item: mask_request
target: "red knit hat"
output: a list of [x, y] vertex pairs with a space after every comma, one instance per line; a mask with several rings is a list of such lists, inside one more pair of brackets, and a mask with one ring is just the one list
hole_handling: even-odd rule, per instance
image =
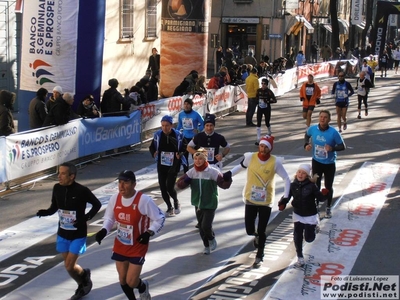
[[273, 148], [273, 144], [274, 138], [275, 137], [267, 135], [263, 137], [262, 137], [259, 143], [259, 144], [263, 144], [267, 146], [270, 150], [271, 152]]

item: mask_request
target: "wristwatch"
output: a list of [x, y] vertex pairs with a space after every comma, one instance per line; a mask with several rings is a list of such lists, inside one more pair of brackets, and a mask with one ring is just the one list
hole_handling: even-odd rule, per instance
[[154, 231], [150, 230], [147, 230], [147, 232], [151, 235], [149, 236], [154, 236]]

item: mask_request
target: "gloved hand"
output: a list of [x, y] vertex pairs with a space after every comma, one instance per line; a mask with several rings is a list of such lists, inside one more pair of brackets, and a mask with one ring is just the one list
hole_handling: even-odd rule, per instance
[[49, 214], [47, 209], [40, 209], [42, 210], [38, 210], [36, 214], [36, 216], [40, 217], [38, 218], [42, 217], [50, 215]]
[[330, 191], [328, 189], [324, 188], [322, 189], [321, 190], [322, 195], [326, 196], [329, 195]]
[[304, 98], [300, 98], [300, 101], [304, 101], [305, 99]]
[[319, 105], [321, 103], [320, 99], [316, 99], [316, 104]]
[[279, 211], [283, 211], [286, 207], [286, 206], [289, 201], [289, 199], [284, 197], [283, 195], [278, 203]]
[[192, 179], [190, 177], [186, 177], [185, 176], [184, 181], [186, 184], [190, 184]]
[[148, 244], [149, 242], [150, 236], [151, 236], [149, 232], [145, 231], [147, 232], [142, 233], [137, 239], [137, 241], [141, 244]]
[[104, 239], [107, 234], [107, 230], [104, 228], [101, 229], [101, 230], [96, 233], [95, 239], [98, 243], [100, 245], [102, 240]]
[[232, 172], [230, 171], [226, 171], [228, 172], [223, 173], [223, 177], [224, 181], [231, 181], [232, 179]]

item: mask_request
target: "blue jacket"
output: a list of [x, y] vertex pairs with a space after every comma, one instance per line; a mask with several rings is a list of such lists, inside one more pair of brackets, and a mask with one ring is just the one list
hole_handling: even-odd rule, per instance
[[177, 130], [181, 131], [182, 129], [183, 135], [184, 137], [188, 139], [192, 139], [196, 133], [193, 132], [194, 129], [197, 129], [199, 133], [200, 132], [203, 131], [204, 125], [204, 121], [202, 116], [196, 111], [192, 109], [190, 112], [182, 111], [179, 113], [178, 118], [178, 123]]

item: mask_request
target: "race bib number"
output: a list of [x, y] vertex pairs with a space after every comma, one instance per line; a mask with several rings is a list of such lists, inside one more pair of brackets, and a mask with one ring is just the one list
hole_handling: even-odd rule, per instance
[[182, 121], [182, 126], [184, 130], [193, 130], [194, 128], [193, 123], [193, 119], [191, 118], [183, 118]]
[[261, 202], [265, 202], [266, 198], [266, 189], [261, 187], [253, 186], [252, 185], [251, 192], [251, 199], [252, 201]]
[[317, 158], [326, 159], [328, 156], [328, 152], [326, 151], [324, 146], [316, 145], [315, 148], [315, 157]]
[[118, 222], [117, 231], [117, 238], [122, 244], [127, 245], [133, 245], [133, 226], [131, 225], [127, 225], [119, 223]]
[[215, 148], [213, 147], [209, 147], [205, 148], [207, 151], [207, 161], [214, 161], [215, 153]]
[[314, 91], [314, 87], [306, 87], [305, 92], [306, 90], [306, 95], [308, 96], [312, 96]]
[[58, 210], [60, 227], [61, 228], [65, 230], [77, 230], [77, 228], [73, 226], [73, 225], [76, 220], [76, 211], [62, 210], [60, 209]]
[[167, 166], [171, 166], [173, 165], [174, 157], [174, 152], [166, 152], [162, 151], [161, 154], [161, 165]]

